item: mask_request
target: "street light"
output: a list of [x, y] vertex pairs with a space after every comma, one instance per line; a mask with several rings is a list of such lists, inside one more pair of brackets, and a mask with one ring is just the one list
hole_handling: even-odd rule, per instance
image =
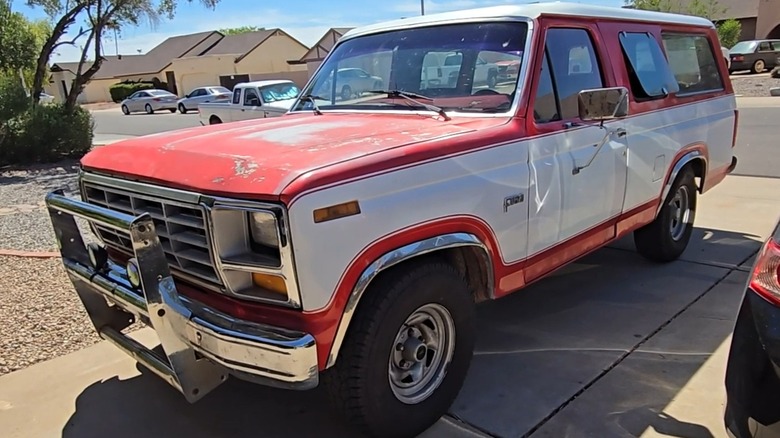
[[425, 15], [425, 11], [424, 0], [421, 0], [421, 15]]

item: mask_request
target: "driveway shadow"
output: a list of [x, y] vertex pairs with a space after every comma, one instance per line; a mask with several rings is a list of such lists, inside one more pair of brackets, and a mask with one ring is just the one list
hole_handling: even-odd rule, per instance
[[[659, 364], [659, 354], [642, 350], [628, 354], [643, 343], [643, 350], [652, 342], [654, 334], [693, 302], [707, 299], [713, 285], [724, 280], [732, 270], [727, 267], [681, 261], [667, 264], [654, 264], [625, 249], [603, 248], [522, 291], [478, 308], [478, 345], [465, 386], [450, 411], [454, 416], [498, 437], [519, 437], [536, 430], [556, 413], [567, 420], [551, 434], [540, 428], [535, 436], [586, 436], [579, 423], [613, 423], [626, 437], [649, 428], [671, 436], [710, 438], [706, 427], [663, 413], [663, 409], [728, 335], [736, 309], [729, 294], [718, 305], [716, 317], [708, 318], [715, 326], [680, 337], [688, 342], [678, 348], [699, 352]], [[321, 388], [306, 392], [291, 392], [253, 385], [232, 379], [196, 404], [189, 404], [156, 376], [145, 374], [125, 380], [114, 377], [88, 386], [77, 398], [75, 410], [62, 431], [65, 437], [144, 436], [247, 436], [280, 437], [298, 436], [347, 437], [356, 436], [336, 419]], [[754, 252], [761, 246], [758, 237], [715, 230], [697, 230], [692, 248], [699, 245], [719, 253], [738, 251]], [[609, 383], [618, 396], [591, 404], [587, 419], [579, 418], [577, 411], [565, 407], [596, 382]], [[637, 366], [612, 368], [631, 359], [639, 361]], [[637, 392], [625, 382], [640, 382]], [[735, 282], [734, 294], [742, 294]]]

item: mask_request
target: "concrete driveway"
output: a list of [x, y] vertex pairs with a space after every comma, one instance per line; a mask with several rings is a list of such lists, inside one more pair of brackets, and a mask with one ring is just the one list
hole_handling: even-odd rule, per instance
[[[445, 418], [425, 434], [429, 437], [484, 436], [513, 437], [725, 437], [721, 419], [725, 362], [733, 323], [754, 254], [780, 214], [780, 179], [763, 177], [766, 169], [740, 165], [741, 176], [729, 176], [719, 187], [700, 198], [694, 237], [682, 260], [666, 265], [651, 264], [635, 254], [630, 237], [595, 253], [516, 294], [479, 306], [478, 346], [465, 387]], [[345, 437], [353, 436], [335, 421], [322, 391], [295, 393], [266, 388], [232, 380], [200, 402], [192, 406], [157, 377], [138, 370], [134, 362], [104, 342], [77, 352], [0, 377], [0, 428], [4, 437], [80, 437], [191, 436], [195, 437], [242, 436], [282, 437], [295, 436]], [[756, 130], [763, 138], [741, 135], [741, 142], [775, 144], [767, 130]], [[136, 333], [143, 342], [154, 342], [153, 333], [145, 330]]]

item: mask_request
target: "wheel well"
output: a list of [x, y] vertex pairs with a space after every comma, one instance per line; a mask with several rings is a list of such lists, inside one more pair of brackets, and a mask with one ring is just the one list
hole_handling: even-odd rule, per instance
[[411, 266], [431, 260], [444, 261], [456, 268], [468, 285], [476, 302], [482, 302], [493, 298], [492, 283], [492, 269], [489, 257], [485, 250], [477, 246], [464, 246], [460, 247], [446, 248], [428, 253], [405, 260], [381, 272], [370, 283], [376, 282], [380, 277], [397, 275], [397, 271], [406, 269]]
[[683, 169], [686, 167], [690, 167], [693, 171], [696, 178], [698, 178], [697, 186], [700, 193], [702, 192], [704, 185], [704, 181], [706, 174], [706, 166], [705, 161], [701, 158], [695, 158], [686, 164]]
[[218, 117], [214, 115], [210, 117], [209, 122], [210, 124], [221, 123], [221, 119]]

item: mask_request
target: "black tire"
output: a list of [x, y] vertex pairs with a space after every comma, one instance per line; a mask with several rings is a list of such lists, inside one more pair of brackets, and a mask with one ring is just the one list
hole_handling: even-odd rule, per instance
[[345, 85], [344, 87], [343, 85], [341, 92], [341, 96], [342, 100], [347, 100], [351, 98], [352, 96], [352, 90], [350, 86], [349, 85]]
[[187, 109], [183, 104], [184, 103], [180, 103], [178, 106], [178, 109], [181, 114], [186, 114], [188, 110]]
[[[683, 169], [675, 181], [656, 219], [651, 223], [635, 231], [634, 236], [635, 247], [640, 254], [650, 260], [658, 262], [670, 262], [679, 258], [687, 247], [693, 231], [697, 200], [697, 191], [693, 169], [688, 166]], [[677, 197], [680, 192], [686, 192], [682, 196], [686, 196], [684, 211], [679, 216], [676, 214], [678, 202], [683, 202]]]
[[209, 123], [210, 125], [221, 124], [222, 122], [220, 118], [216, 116], [212, 116], [211, 118], [210, 116]]
[[145, 112], [148, 114], [152, 114], [155, 112], [149, 104], [146, 104], [145, 107]]
[[490, 73], [487, 80], [487, 84], [488, 88], [493, 89], [497, 86], [497, 74], [495, 73]]
[[[445, 414], [460, 391], [472, 358], [475, 338], [475, 304], [466, 282], [451, 265], [433, 260], [393, 269], [377, 279], [359, 305], [335, 366], [323, 373], [322, 378], [333, 403], [348, 422], [365, 434], [378, 437], [413, 437], [426, 430]], [[455, 344], [449, 364], [442, 369], [443, 377], [427, 396], [413, 404], [401, 401], [403, 395], [397, 396], [391, 372], [398, 356], [419, 349], [401, 349], [394, 346], [401, 345], [398, 336], [403, 336], [413, 326], [407, 318], [430, 306], [446, 309], [451, 316], [453, 337], [443, 336]], [[435, 354], [429, 359], [427, 350], [423, 362], [435, 361]], [[403, 345], [414, 342], [418, 338], [408, 337]], [[411, 363], [411, 368], [423, 363]], [[441, 369], [431, 365], [431, 369]]]
[[755, 61], [752, 67], [752, 72], [757, 74], [762, 72], [765, 70], [766, 66], [765, 62], [760, 59]]
[[177, 109], [173, 108], [169, 109], [170, 113], [176, 113]]
[[130, 112], [127, 106], [122, 104], [121, 109], [124, 115], [129, 115], [130, 113]]

